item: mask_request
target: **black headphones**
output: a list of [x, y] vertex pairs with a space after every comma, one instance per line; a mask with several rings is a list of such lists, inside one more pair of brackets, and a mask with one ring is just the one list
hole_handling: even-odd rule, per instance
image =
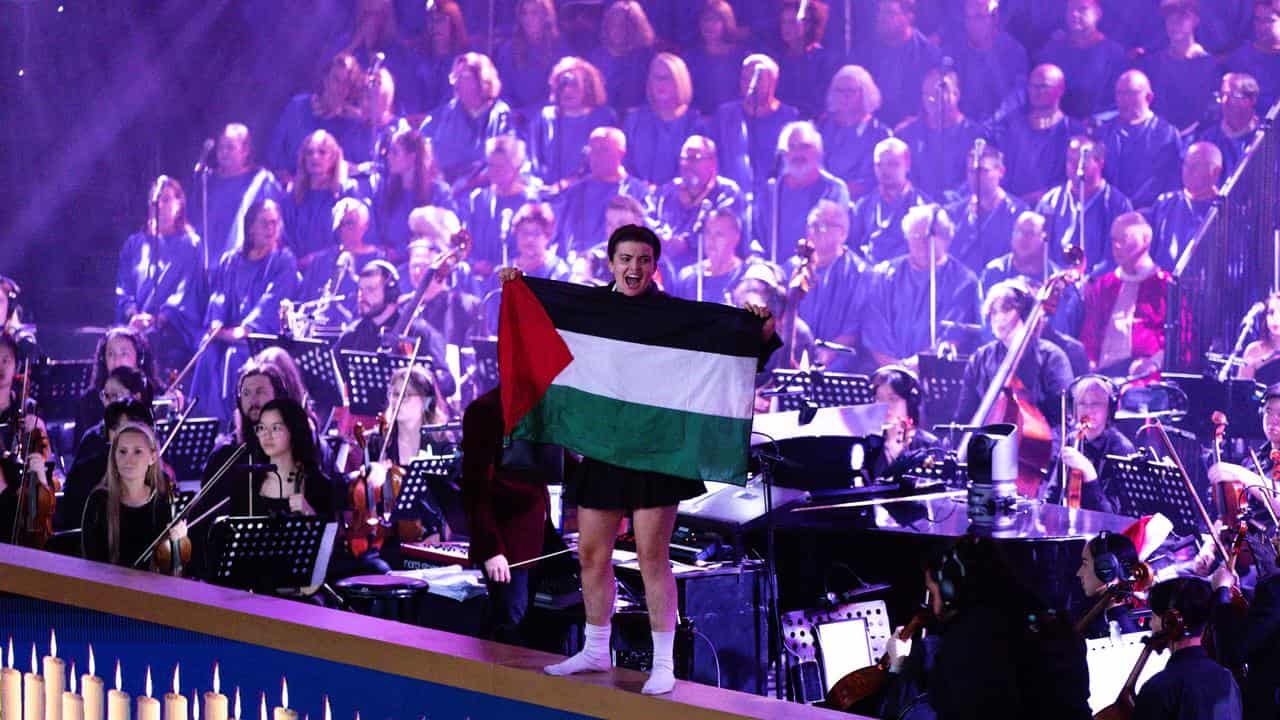
[[393, 264], [385, 260], [379, 259], [371, 261], [364, 266], [361, 272], [362, 274], [377, 270], [383, 277], [385, 282], [384, 287], [384, 303], [393, 304], [400, 298], [400, 274]]
[[1109, 422], [1113, 420], [1119, 403], [1119, 389], [1111, 379], [1098, 373], [1090, 373], [1079, 376], [1068, 385], [1066, 392], [1069, 401], [1071, 413], [1074, 414], [1076, 389], [1079, 384], [1087, 380], [1091, 379], [1101, 383], [1107, 392], [1108, 400], [1107, 418]]
[[1098, 553], [1095, 549], [1091, 549], [1093, 557], [1093, 567], [1095, 576], [1102, 584], [1107, 584], [1125, 575], [1122, 564], [1116, 554], [1110, 550], [1109, 546], [1112, 535], [1109, 531], [1104, 530], [1089, 545], [1093, 546], [1097, 542], [1097, 548], [1103, 551]]
[[923, 395], [922, 386], [916, 374], [904, 366], [895, 364], [890, 364], [877, 369], [870, 378], [870, 383], [874, 388], [882, 384], [888, 384], [895, 393], [906, 401], [908, 414], [914, 422], [919, 422], [919, 414]]

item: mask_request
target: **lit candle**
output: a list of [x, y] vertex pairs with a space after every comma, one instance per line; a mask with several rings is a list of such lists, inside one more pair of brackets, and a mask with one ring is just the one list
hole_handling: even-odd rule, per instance
[[332, 720], [330, 702], [327, 694], [323, 696], [323, 720]]
[[30, 671], [23, 676], [23, 692], [24, 696], [23, 715], [24, 720], [44, 720], [44, 680], [36, 674], [37, 662], [37, 656], [35, 644], [33, 642], [31, 654]]
[[259, 716], [260, 720], [267, 720], [267, 710], [265, 698], [265, 692], [260, 692], [260, 712]]
[[121, 663], [117, 660], [114, 677], [115, 689], [108, 691], [107, 708], [108, 720], [130, 720], [131, 709], [129, 696], [122, 689]]
[[181, 693], [180, 684], [179, 665], [175, 664], [172, 692], [164, 694], [163, 703], [163, 714], [164, 720], [188, 720], [188, 709], [186, 697]]
[[237, 685], [234, 695], [234, 710], [235, 720], [241, 720], [241, 707], [240, 690]]
[[[220, 692], [220, 671], [219, 664], [215, 662], [211, 692], [206, 692], [203, 698], [204, 720], [228, 720], [228, 698]], [[237, 709], [237, 719], [240, 714]]]
[[282, 677], [281, 706], [273, 709], [273, 720], [298, 720], [297, 712], [289, 709], [288, 696], [287, 680]]
[[61, 720], [61, 700], [65, 687], [65, 662], [57, 657], [56, 635], [51, 628], [50, 655], [43, 658], [43, 675], [45, 699], [44, 712], [44, 720]]
[[62, 693], [60, 711], [62, 720], [84, 720], [84, 703], [82, 697], [77, 693], [75, 665], [73, 660], [71, 667], [69, 689]]
[[150, 667], [147, 665], [145, 679], [145, 695], [136, 697], [136, 713], [138, 720], [161, 720], [161, 707], [160, 702], [153, 697], [152, 679]]
[[96, 668], [95, 657], [92, 645], [89, 645], [89, 656], [88, 673], [81, 677], [81, 691], [84, 708], [84, 720], [103, 720], [104, 706], [104, 681], [96, 675]]
[[197, 690], [193, 689], [192, 694], [191, 706], [193, 715], [193, 720], [200, 720], [199, 694]]
[[22, 675], [14, 666], [14, 653], [12, 635], [8, 640], [7, 663], [0, 671], [0, 717], [4, 720], [20, 720], [22, 711]]

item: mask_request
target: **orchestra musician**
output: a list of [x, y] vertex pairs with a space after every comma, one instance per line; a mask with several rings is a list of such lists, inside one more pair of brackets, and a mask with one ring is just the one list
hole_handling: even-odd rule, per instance
[[1083, 428], [1083, 439], [1078, 450], [1064, 441], [1061, 451], [1061, 463], [1054, 462], [1046, 502], [1061, 502], [1064, 491], [1062, 478], [1054, 479], [1059, 463], [1083, 474], [1081, 509], [1115, 513], [1118, 487], [1112, 485], [1116, 481], [1105, 475], [1107, 456], [1129, 456], [1135, 452], [1133, 443], [1113, 424], [1114, 414], [1118, 400], [1118, 390], [1109, 378], [1094, 374], [1078, 377], [1066, 390], [1069, 401], [1068, 416], [1073, 421], [1076, 432]]
[[[1251, 456], [1247, 466], [1225, 461], [1212, 463], [1208, 469], [1208, 478], [1211, 483], [1232, 483], [1241, 488], [1260, 488], [1263, 494], [1270, 502], [1274, 511], [1280, 512], [1280, 500], [1277, 500], [1275, 478], [1277, 471], [1276, 453], [1280, 452], [1280, 383], [1269, 385], [1264, 391], [1260, 407], [1261, 425], [1266, 441], [1253, 452], [1261, 466], [1254, 468]], [[1249, 504], [1263, 502], [1258, 492], [1250, 492]]]
[[[1082, 550], [1081, 562], [1076, 574], [1084, 592], [1091, 602], [1095, 602], [1122, 582], [1133, 582], [1140, 564], [1138, 552], [1132, 540], [1125, 534], [1105, 531], [1087, 541]], [[1084, 634], [1086, 638], [1102, 638], [1111, 636], [1113, 626], [1123, 633], [1137, 632], [1141, 629], [1128, 597], [1112, 595], [1113, 598], [1085, 629]]]
[[[127, 423], [116, 432], [111, 445], [106, 474], [87, 500], [82, 525], [82, 550], [85, 558], [130, 567], [172, 520], [171, 493], [175, 491], [161, 467], [156, 436], [150, 426], [138, 423]], [[177, 540], [187, 535], [186, 521], [181, 521], [169, 533], [169, 540]]]
[[1241, 379], [1254, 379], [1258, 369], [1275, 359], [1280, 350], [1280, 292], [1273, 292], [1265, 299], [1265, 314], [1261, 329], [1261, 336], [1247, 345], [1243, 354], [1243, 364], [1237, 376]]
[[77, 406], [75, 428], [75, 441], [77, 445], [88, 429], [102, 420], [104, 408], [102, 393], [110, 373], [120, 366], [138, 369], [148, 381], [152, 388], [160, 387], [149, 343], [141, 332], [126, 326], [118, 326], [108, 330], [99, 341], [95, 350], [94, 367], [89, 387], [80, 398]]
[[[17, 432], [17, 420], [22, 411], [19, 407], [21, 398], [21, 381], [18, 376], [18, 363], [19, 351], [17, 343], [12, 336], [0, 332], [0, 451], [13, 448]], [[29, 410], [33, 408], [27, 407], [24, 417], [24, 434], [37, 427], [44, 429], [44, 422]], [[33, 404], [33, 400], [28, 399], [29, 404]]]
[[21, 317], [20, 295], [21, 289], [18, 283], [9, 277], [0, 274], [0, 331], [13, 336], [19, 346], [19, 361], [29, 358], [35, 361], [41, 358], [35, 334], [36, 326], [23, 323]]
[[[703, 482], [623, 468], [585, 457], [578, 472], [566, 486], [566, 500], [577, 505], [580, 536], [579, 556], [587, 618], [584, 649], [566, 660], [543, 668], [552, 675], [607, 671], [612, 666], [609, 647], [615, 588], [611, 558], [615, 539], [623, 516], [631, 514], [653, 639], [653, 669], [641, 692], [648, 694], [666, 694], [675, 687], [673, 648], [677, 615], [676, 586], [670, 563], [670, 543], [678, 502], [706, 492]], [[627, 297], [660, 296], [653, 277], [662, 248], [655, 232], [638, 226], [624, 226], [612, 234], [607, 242], [609, 262], [615, 282], [597, 292], [618, 292]], [[749, 310], [764, 318], [761, 361], [779, 345], [769, 310], [757, 307]], [[519, 277], [519, 270], [507, 267], [501, 274], [503, 282]]]
[[[1176, 630], [1170, 644], [1171, 655], [1164, 669], [1148, 679], [1137, 695], [1132, 716], [1136, 720], [1153, 720], [1171, 718], [1190, 720], [1237, 720], [1242, 717], [1242, 698], [1240, 689], [1230, 671], [1211, 658], [1201, 643], [1210, 619], [1214, 592], [1207, 581], [1199, 578], [1183, 577], [1157, 583], [1148, 595], [1152, 613], [1151, 627], [1154, 634]], [[1270, 714], [1264, 717], [1274, 717], [1274, 697], [1270, 702]]]
[[[1274, 718], [1276, 714], [1276, 699], [1280, 694], [1280, 577], [1273, 562], [1267, 573], [1261, 572], [1246, 613], [1240, 613], [1232, 600], [1231, 588], [1239, 583], [1237, 575], [1223, 563], [1213, 574], [1210, 581], [1215, 589], [1211, 620], [1218, 659], [1228, 667], [1247, 666], [1248, 670], [1241, 687], [1244, 720], [1262, 720]], [[1264, 563], [1256, 563], [1261, 571]]]
[[[109, 403], [104, 411], [102, 420], [89, 431], [101, 440], [96, 442], [83, 444], [78, 449], [68, 471], [62, 495], [56, 504], [54, 522], [55, 529], [62, 530], [80, 527], [89, 495], [106, 474], [111, 445], [118, 430], [127, 423], [136, 423], [150, 426], [154, 424], [150, 403], [131, 396], [126, 396]], [[122, 367], [113, 372], [121, 372]]]
[[870, 378], [870, 383], [875, 392], [875, 402], [888, 404], [883, 436], [883, 445], [871, 455], [867, 466], [874, 478], [897, 477], [917, 466], [926, 450], [939, 446], [939, 439], [920, 425], [920, 411], [923, 399], [923, 390], [915, 374], [903, 366], [890, 365], [878, 369]]
[[264, 472], [252, 472], [250, 483], [233, 483], [229, 489], [231, 495], [230, 514], [234, 516], [294, 514], [334, 519], [341, 504], [341, 499], [331, 478], [321, 469], [319, 452], [305, 410], [293, 398], [279, 397], [263, 405], [250, 440], [251, 457], [276, 467]]

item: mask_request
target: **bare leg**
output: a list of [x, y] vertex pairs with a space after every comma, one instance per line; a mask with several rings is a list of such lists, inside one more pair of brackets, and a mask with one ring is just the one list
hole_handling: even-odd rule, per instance
[[671, 691], [675, 685], [673, 655], [674, 633], [678, 617], [677, 588], [669, 557], [669, 546], [677, 514], [677, 507], [672, 506], [634, 510], [633, 518], [640, 568], [645, 587], [645, 595], [649, 613], [654, 650], [652, 671], [642, 690], [646, 694], [663, 694]]
[[610, 645], [611, 623], [616, 588], [612, 565], [612, 554], [618, 526], [623, 515], [622, 511], [578, 508], [578, 520], [580, 537], [579, 552], [584, 603], [586, 612], [585, 644], [582, 650], [564, 661], [545, 667], [545, 672], [554, 675], [566, 675], [575, 673], [607, 671], [611, 667]]

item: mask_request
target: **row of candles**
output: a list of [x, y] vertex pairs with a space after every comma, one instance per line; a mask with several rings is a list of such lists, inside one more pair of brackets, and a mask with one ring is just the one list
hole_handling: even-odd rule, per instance
[[[131, 713], [136, 707], [136, 720], [220, 720], [241, 720], [240, 688], [234, 690], [234, 716], [229, 715], [228, 697], [220, 692], [220, 672], [218, 664], [214, 665], [212, 691], [203, 693], [203, 703], [193, 689], [190, 706], [193, 714], [188, 713], [188, 700], [180, 691], [180, 667], [175, 664], [172, 691], [159, 700], [152, 696], [151, 668], [147, 666], [145, 678], [145, 694], [132, 698], [123, 691], [120, 662], [115, 665], [115, 689], [104, 692], [104, 681], [96, 675], [94, 651], [90, 644], [88, 651], [88, 672], [80, 677], [78, 689], [75, 662], [71, 662], [70, 685], [66, 684], [67, 673], [65, 661], [57, 656], [56, 636], [51, 631], [50, 654], [42, 659], [42, 674], [37, 674], [37, 652], [34, 642], [32, 646], [30, 672], [21, 673], [15, 668], [12, 636], [8, 639], [7, 662], [0, 670], [0, 720], [104, 720], [104, 707], [106, 720], [131, 720]], [[281, 679], [281, 705], [273, 709], [272, 720], [298, 720], [297, 712], [289, 709], [287, 680]], [[267, 720], [266, 694], [260, 694], [259, 720]], [[331, 720], [329, 701], [324, 697], [324, 720]]]

